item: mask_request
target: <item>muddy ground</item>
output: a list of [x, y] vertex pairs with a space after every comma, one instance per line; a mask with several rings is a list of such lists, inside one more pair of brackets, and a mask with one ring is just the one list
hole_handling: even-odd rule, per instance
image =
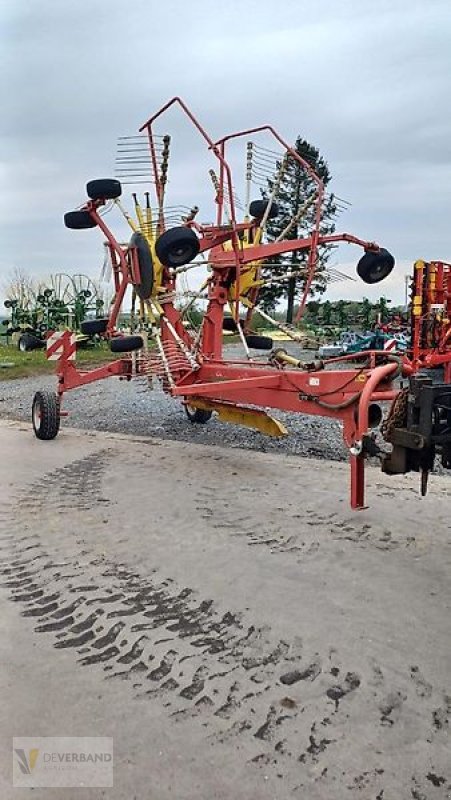
[[[448, 478], [435, 476], [427, 499], [418, 496], [416, 475], [391, 478], [369, 468], [368, 509], [357, 514], [348, 508], [346, 464], [275, 454], [65, 429], [53, 443], [37, 442], [23, 423], [0, 422], [0, 505], [1, 701], [2, 705], [1, 798], [31, 797], [31, 793], [11, 786], [11, 736], [114, 736], [115, 757], [114, 789], [83, 789], [83, 797], [252, 800], [272, 798], [391, 800], [442, 800], [451, 796], [449, 729], [451, 712], [450, 649], [451, 486]], [[52, 789], [52, 798], [68, 798], [71, 791]], [[34, 789], [32, 797], [47, 800], [50, 791]]]

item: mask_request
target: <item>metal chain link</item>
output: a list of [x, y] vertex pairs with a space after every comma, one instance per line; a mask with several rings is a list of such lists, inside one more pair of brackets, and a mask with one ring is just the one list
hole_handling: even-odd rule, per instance
[[381, 432], [383, 437], [386, 441], [390, 441], [390, 437], [393, 429], [397, 427], [405, 427], [407, 420], [407, 412], [409, 389], [406, 388], [401, 390], [393, 402], [386, 417], [381, 426]]

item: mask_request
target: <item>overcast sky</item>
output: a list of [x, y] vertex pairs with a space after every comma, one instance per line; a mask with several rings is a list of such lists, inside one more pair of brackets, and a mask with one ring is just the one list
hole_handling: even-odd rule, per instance
[[[37, 276], [53, 271], [86, 272], [97, 278], [103, 258], [102, 236], [97, 230], [71, 232], [62, 225], [62, 213], [82, 203], [87, 179], [112, 175], [117, 136], [134, 132], [168, 97], [182, 95], [215, 138], [231, 130], [270, 122], [291, 142], [300, 134], [318, 147], [329, 164], [333, 177], [332, 190], [353, 204], [339, 220], [339, 228], [387, 246], [398, 263], [390, 280], [372, 290], [356, 281], [331, 286], [328, 297], [377, 298], [383, 291], [399, 303], [404, 297], [404, 276], [416, 258], [450, 260], [451, 114], [451, 0], [319, 0], [225, 0], [224, 4], [203, 0], [136, 0], [132, 3], [107, 0], [1, 0], [1, 127], [0, 285], [16, 265]], [[198, 159], [194, 153], [171, 177], [180, 201], [189, 206], [199, 202], [196, 189]], [[353, 273], [359, 251], [351, 248], [339, 250], [335, 264]], [[176, 134], [190, 142], [184, 127], [174, 120]]]

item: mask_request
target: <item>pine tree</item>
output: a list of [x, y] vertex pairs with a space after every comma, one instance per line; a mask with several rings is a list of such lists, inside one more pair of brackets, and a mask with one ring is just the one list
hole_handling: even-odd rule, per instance
[[[289, 157], [275, 200], [279, 209], [278, 216], [267, 224], [267, 236], [269, 241], [274, 241], [279, 236], [302, 205], [307, 202], [316, 189], [316, 184], [298, 162]], [[288, 301], [286, 319], [290, 324], [293, 320], [295, 301], [302, 291], [305, 279], [301, 276], [275, 285], [264, 286], [260, 291], [259, 302], [267, 310], [273, 310], [280, 299], [286, 297]], [[262, 276], [268, 278], [285, 275], [287, 271], [300, 271], [307, 266], [308, 251], [300, 251], [281, 255], [271, 259], [271, 266], [267, 267], [263, 265]], [[313, 169], [327, 187], [331, 179], [329, 168], [318, 149], [302, 138], [298, 136], [294, 149]], [[327, 285], [325, 268], [331, 252], [331, 246], [320, 246], [314, 281], [309, 294], [323, 294]], [[304, 215], [288, 232], [286, 239], [295, 239], [309, 236], [314, 227], [315, 205], [313, 202]], [[332, 194], [326, 196], [323, 202], [320, 232], [324, 234], [332, 233], [335, 229], [334, 219], [337, 212], [335, 198]], [[263, 194], [270, 197], [274, 181], [268, 181], [268, 191]]]

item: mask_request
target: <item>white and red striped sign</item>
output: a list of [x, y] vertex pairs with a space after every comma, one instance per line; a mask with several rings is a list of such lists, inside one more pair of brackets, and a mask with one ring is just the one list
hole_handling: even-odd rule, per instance
[[76, 357], [76, 337], [74, 333], [70, 331], [57, 331], [49, 335], [46, 341], [46, 356], [48, 360], [58, 361], [63, 355], [65, 359], [73, 361]]

